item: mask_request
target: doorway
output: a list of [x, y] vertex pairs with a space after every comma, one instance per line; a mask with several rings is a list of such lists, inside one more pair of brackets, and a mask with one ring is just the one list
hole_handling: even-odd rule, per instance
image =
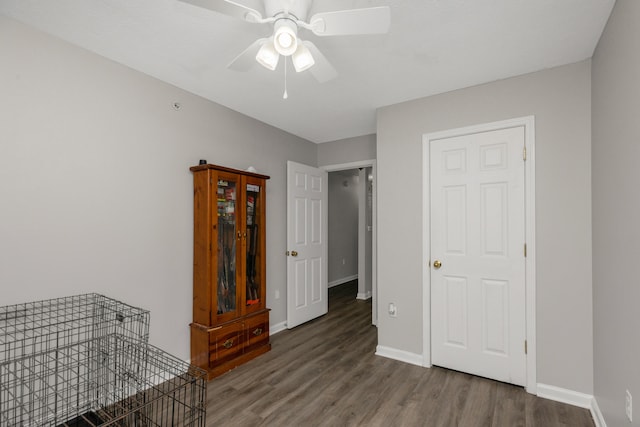
[[375, 183], [375, 159], [357, 162], [325, 166], [320, 168], [329, 172], [329, 221], [340, 221], [341, 212], [348, 215], [335, 231], [339, 235], [333, 238], [329, 235], [329, 286], [335, 286], [358, 278], [358, 284], [357, 299], [365, 300], [371, 298], [372, 302], [372, 324], [377, 325], [376, 286], [376, 233], [375, 220], [376, 216]]
[[[423, 135], [423, 253], [426, 261], [423, 270], [423, 366], [435, 364], [522, 385], [531, 393], [536, 392], [535, 357], [535, 261], [534, 117], [516, 119]], [[515, 369], [503, 369], [512, 363]]]

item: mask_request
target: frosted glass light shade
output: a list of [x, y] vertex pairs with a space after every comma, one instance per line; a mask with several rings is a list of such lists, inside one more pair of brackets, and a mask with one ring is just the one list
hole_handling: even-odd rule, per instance
[[272, 71], [276, 69], [279, 59], [279, 55], [274, 46], [273, 40], [269, 40], [261, 46], [256, 56], [256, 61], [263, 66], [268, 69]]
[[292, 61], [294, 65], [296, 72], [300, 72], [305, 70], [311, 67], [316, 63], [311, 53], [308, 48], [301, 43], [298, 46], [295, 52], [292, 57]]
[[296, 50], [298, 45], [297, 34], [297, 27], [295, 23], [287, 19], [283, 19], [276, 22], [274, 36], [274, 45], [277, 52], [284, 56], [291, 56]]

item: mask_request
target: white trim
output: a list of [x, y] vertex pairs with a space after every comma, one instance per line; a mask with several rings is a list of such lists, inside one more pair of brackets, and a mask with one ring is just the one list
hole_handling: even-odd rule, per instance
[[606, 423], [602, 414], [595, 398], [596, 397], [593, 397], [591, 402], [590, 411], [596, 427], [607, 427]]
[[374, 158], [369, 160], [365, 160], [339, 164], [320, 166], [319, 168], [329, 172], [365, 167], [371, 167], [373, 176], [372, 187], [372, 248], [372, 275], [371, 279], [372, 287], [372, 324], [377, 325], [378, 314], [377, 303], [377, 279], [378, 275], [377, 258], [377, 162]]
[[587, 394], [550, 385], [538, 383], [537, 386], [537, 396], [559, 402], [587, 409], [591, 408], [593, 399], [592, 395]]
[[345, 277], [332, 281], [328, 283], [328, 288], [329, 288], [343, 284], [354, 280], [358, 279], [358, 274], [357, 274]]
[[423, 355], [422, 366], [431, 367], [431, 330], [426, 325], [431, 325], [430, 297], [431, 289], [429, 269], [427, 262], [430, 258], [430, 193], [429, 166], [430, 162], [429, 147], [432, 140], [454, 137], [521, 126], [525, 127], [525, 144], [527, 155], [525, 166], [525, 238], [527, 246], [527, 256], [525, 260], [526, 302], [526, 336], [528, 351], [526, 358], [526, 390], [532, 394], [536, 394], [537, 390], [536, 353], [536, 295], [535, 256], [536, 252], [535, 237], [535, 120], [534, 115], [506, 120], [425, 134], [422, 139], [423, 143], [422, 192], [422, 222], [423, 262], [422, 272], [423, 294]]
[[270, 325], [270, 329], [269, 333], [270, 335], [274, 335], [278, 333], [287, 329], [287, 323], [288, 322], [284, 321], [274, 325]]
[[367, 300], [371, 298], [372, 298], [372, 292], [370, 291], [368, 291], [364, 293], [358, 293], [356, 297], [357, 300]]
[[322, 169], [328, 172], [332, 172], [353, 169], [364, 167], [373, 167], [377, 161], [374, 158], [369, 160], [365, 160], [345, 163], [329, 165], [322, 166], [318, 166], [318, 168]]
[[527, 256], [525, 260], [526, 306], [526, 335], [528, 351], [527, 358], [527, 383], [526, 390], [533, 395], [537, 393], [537, 371], [536, 310], [536, 277], [535, 204], [535, 120], [533, 115], [520, 119], [525, 128], [525, 145], [527, 152], [527, 159], [525, 163], [525, 238], [527, 246]]
[[423, 333], [423, 358], [422, 365], [426, 367], [431, 367], [431, 287], [429, 266], [429, 262], [431, 258], [430, 251], [430, 181], [429, 177], [430, 153], [429, 144], [430, 138], [426, 133], [423, 137], [422, 188], [422, 259], [423, 317], [422, 321]]
[[422, 355], [401, 350], [389, 347], [378, 345], [375, 353], [376, 355], [392, 359], [411, 364], [419, 366], [422, 366], [423, 359]]

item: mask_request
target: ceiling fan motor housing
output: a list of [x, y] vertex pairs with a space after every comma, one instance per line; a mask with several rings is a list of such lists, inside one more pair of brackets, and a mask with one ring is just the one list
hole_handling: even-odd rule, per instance
[[264, 0], [265, 10], [265, 15], [268, 17], [273, 17], [278, 18], [279, 15], [291, 15], [294, 21], [297, 20], [306, 21], [309, 10], [313, 0]]

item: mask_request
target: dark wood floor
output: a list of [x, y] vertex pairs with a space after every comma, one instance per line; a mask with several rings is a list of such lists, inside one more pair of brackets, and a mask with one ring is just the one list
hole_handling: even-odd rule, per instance
[[373, 355], [377, 341], [376, 327], [371, 326], [371, 303], [356, 300], [356, 281], [330, 289], [329, 314], [292, 330], [281, 332], [272, 337], [272, 351], [208, 383], [207, 426], [470, 426], [533, 426], [546, 427], [561, 426], [590, 427], [594, 425], [588, 410], [536, 397], [525, 392], [522, 388], [436, 367], [428, 369]]

